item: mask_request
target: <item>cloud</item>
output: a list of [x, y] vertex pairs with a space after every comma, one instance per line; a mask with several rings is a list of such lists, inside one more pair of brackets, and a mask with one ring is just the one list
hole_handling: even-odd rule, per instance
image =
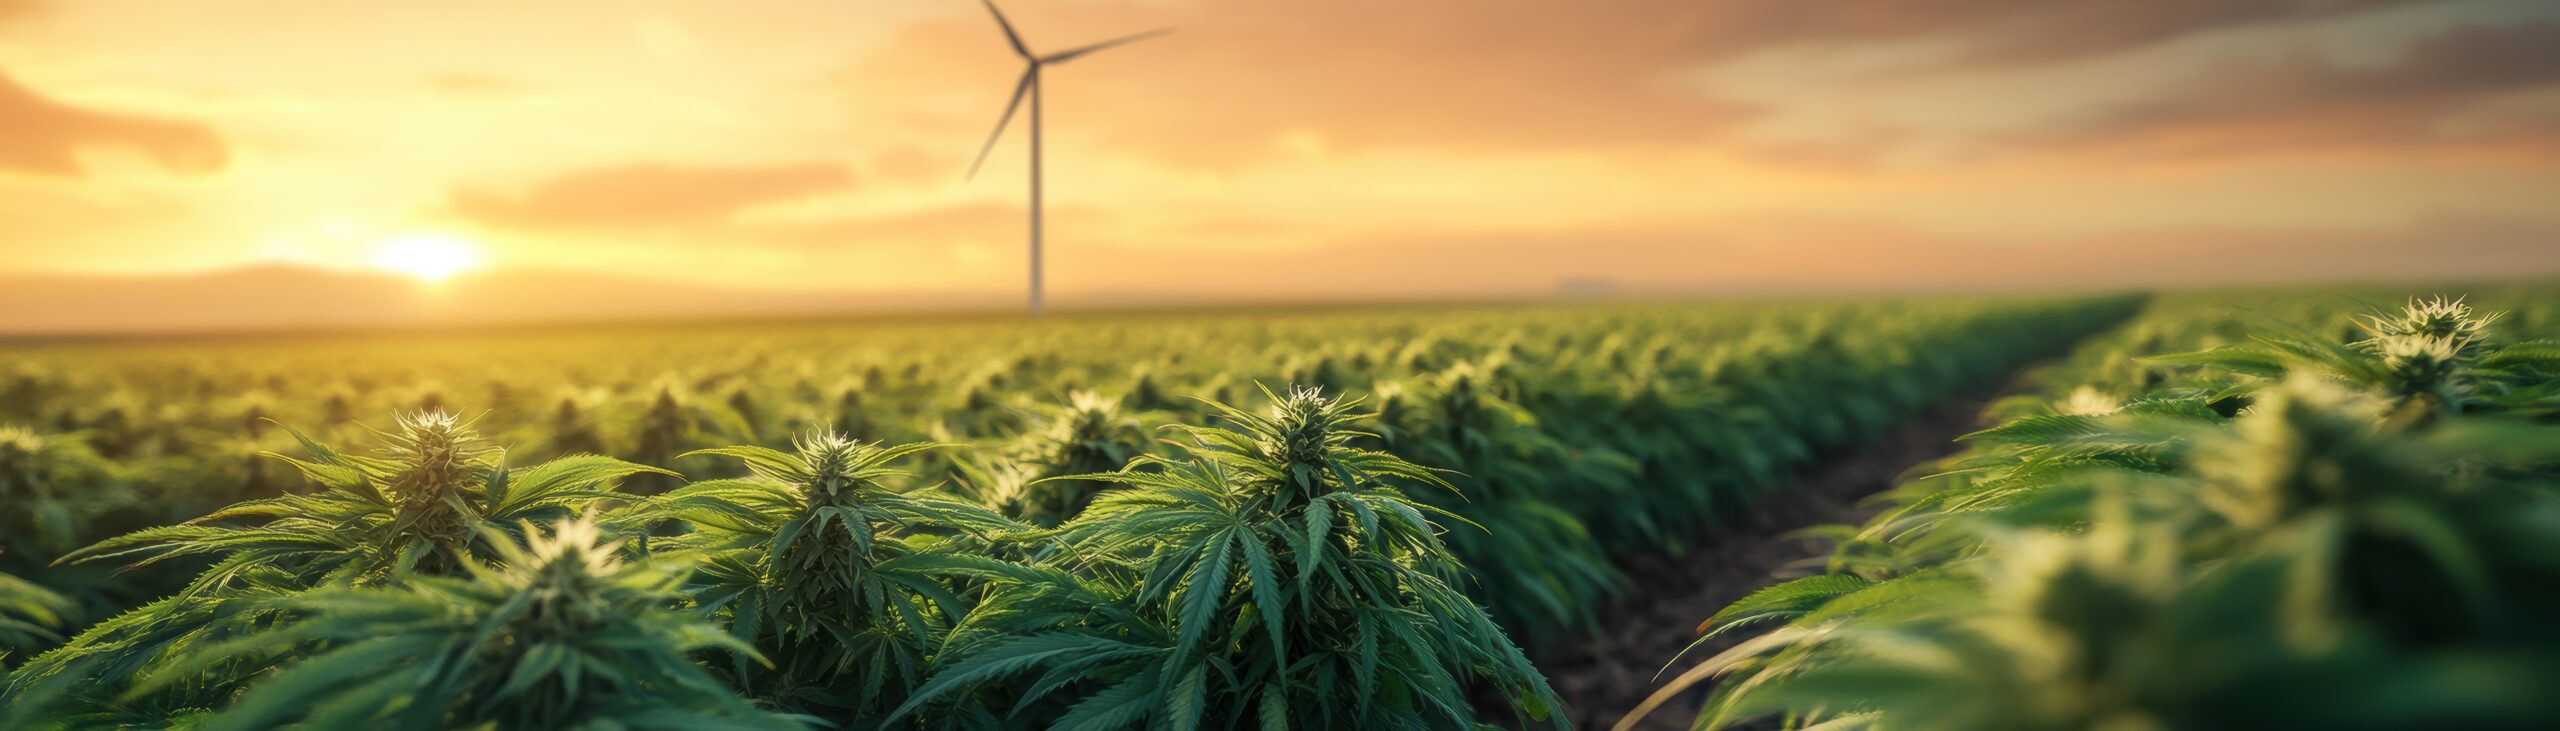
[[46, 3], [42, 0], [0, 0], [0, 23], [6, 23], [20, 20], [37, 15], [46, 10]]
[[480, 223], [525, 230], [639, 230], [724, 224], [748, 209], [845, 189], [855, 182], [850, 171], [833, 163], [800, 163], [757, 166], [695, 167], [655, 164], [638, 164], [580, 170], [542, 181], [515, 195], [468, 189], [455, 191], [447, 205], [453, 214]]
[[[1807, 3], [1802, 0], [1651, 0], [1597, 3], [1502, 0], [1491, 2], [1207, 0], [1170, 7], [1154, 3], [1016, 7], [1014, 20], [1037, 50], [1054, 50], [1156, 26], [1177, 25], [1177, 33], [1060, 66], [1046, 75], [1055, 127], [1166, 162], [1209, 167], [1233, 166], [1290, 146], [1340, 150], [1427, 148], [1510, 152], [1697, 145], [1723, 142], [1770, 111], [1761, 105], [1716, 97], [1692, 81], [1698, 71], [1779, 49], [1939, 42], [1953, 49], [1935, 63], [1970, 71], [2082, 61], [2217, 30], [2297, 22], [2429, 0], [1873, 0]], [[909, 26], [843, 77], [866, 108], [885, 97], [939, 105], [936, 113], [900, 117], [898, 135], [946, 135], [941, 145], [969, 147], [1001, 107], [1016, 68], [991, 20], [972, 12]]]
[[[2443, 207], [2553, 219], [2530, 195], [2560, 177], [2560, 84], [2550, 79], [2558, 5], [2520, 0], [1483, 0], [1002, 0], [1035, 49], [1053, 51], [1171, 24], [1177, 32], [1054, 67], [1045, 78], [1051, 262], [1060, 287], [1174, 285], [1279, 293], [1333, 287], [1336, 267], [1362, 291], [1536, 290], [1566, 275], [1636, 280], [1653, 272], [1782, 279], [1796, 256], [1843, 262], [1842, 281], [1891, 282], [2001, 268], [1998, 244], [2049, 236], [2064, 250], [2096, 232], [2252, 225], [2367, 229]], [[258, 149], [256, 173], [188, 187], [0, 175], [0, 184], [89, 202], [163, 195], [200, 211], [189, 226], [97, 233], [89, 220], [152, 218], [107, 211], [75, 219], [38, 200], [0, 200], [0, 220], [70, 246], [49, 260], [88, 267], [161, 246], [209, 260], [287, 246], [318, 219], [441, 224], [488, 241], [505, 262], [620, 271], [669, 271], [700, 281], [1019, 285], [1024, 233], [1023, 118], [974, 183], [962, 177], [1022, 68], [977, 4], [866, 0], [746, 9], [720, 4], [669, 8], [658, 21], [575, 8], [492, 15], [473, 3], [387, 20], [303, 2], [285, 23], [268, 14], [133, 26], [123, 12], [58, 1], [16, 45], [47, 60], [17, 97], [216, 121], [234, 149]], [[0, 167], [73, 172], [71, 146], [151, 161], [135, 134], [34, 148], [14, 118], [0, 120]], [[1871, 221], [1875, 229], [1688, 219], [1775, 210]], [[314, 259], [361, 261], [352, 245], [307, 247]]]
[[[1016, 21], [1036, 50], [1052, 51], [1163, 25], [1178, 26], [1176, 33], [1061, 64], [1044, 77], [1051, 134], [1092, 135], [1109, 145], [1152, 153], [1163, 159], [1232, 164], [1267, 153], [1292, 134], [1344, 148], [1398, 145], [1483, 147], [1546, 143], [1691, 141], [1734, 110], [1673, 87], [1662, 77], [1680, 39], [1654, 31], [1614, 40], [1626, 10], [1547, 3], [1492, 3], [1464, 8], [1438, 3], [1370, 3], [1315, 0], [1305, 3], [1206, 2], [1174, 8], [1146, 5], [1088, 5], [1071, 14], [1041, 6], [1015, 7]], [[1019, 70], [989, 18], [974, 12], [908, 26], [844, 75], [845, 88], [869, 108], [886, 98], [937, 103], [932, 115], [889, 119], [898, 135], [940, 134], [940, 145], [972, 150], [1000, 110]], [[1588, 14], [1587, 23], [1562, 22]]]
[[1975, 68], [2066, 62], [2102, 56], [2214, 31], [2322, 19], [2392, 6], [2426, 4], [2442, 0], [2099, 0], [1878, 0], [1808, 4], [1794, 0], [1743, 0], [1699, 5], [1712, 7], [1703, 44], [1733, 54], [1795, 44], [1826, 45], [1941, 40], [1957, 46], [1947, 62]]
[[2560, 153], [2560, 112], [2523, 106], [2501, 110], [2496, 103], [2529, 94], [2560, 92], [2560, 21], [2501, 26], [2465, 26], [2416, 40], [2387, 62], [2353, 66], [2306, 53], [2265, 62], [2224, 64], [2150, 99], [2112, 107], [2079, 122], [2013, 140], [2021, 145], [2092, 150], [2122, 155], [2176, 158], [2258, 151], [2315, 149], [2384, 150], [2400, 155], [2419, 148], [2475, 148], [2508, 155], [2527, 153], [2548, 157]]
[[0, 131], [0, 169], [72, 178], [81, 174], [80, 152], [97, 149], [123, 149], [142, 153], [168, 170], [187, 173], [207, 173], [221, 171], [228, 162], [228, 148], [210, 129], [193, 122], [138, 115], [88, 110], [50, 99], [0, 71]]

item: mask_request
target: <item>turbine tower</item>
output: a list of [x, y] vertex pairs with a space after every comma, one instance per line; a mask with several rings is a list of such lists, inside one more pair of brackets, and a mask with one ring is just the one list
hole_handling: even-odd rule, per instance
[[1044, 56], [1032, 52], [991, 0], [982, 0], [993, 16], [1013, 49], [1026, 63], [1026, 69], [994, 131], [968, 172], [972, 180], [1027, 95], [1030, 100], [1030, 143], [1029, 176], [1030, 185], [1029, 314], [1037, 318], [1043, 311], [1043, 254], [1041, 122], [1040, 74], [1045, 66], [1064, 62], [1100, 50], [1168, 32], [1171, 28], [1161, 28]]

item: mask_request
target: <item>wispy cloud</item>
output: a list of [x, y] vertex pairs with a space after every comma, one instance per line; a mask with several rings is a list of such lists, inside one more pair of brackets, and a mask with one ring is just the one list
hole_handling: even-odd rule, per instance
[[2471, 149], [2549, 157], [2560, 152], [2560, 107], [2500, 104], [2532, 95], [2560, 93], [2560, 21], [2505, 26], [2466, 26], [2421, 38], [2379, 64], [2350, 64], [2302, 52], [2270, 61], [2221, 64], [2160, 95], [2107, 110], [2085, 121], [2018, 140], [2023, 145], [2103, 149], [2123, 155], [2184, 158], [2317, 149], [2409, 155], [2440, 149]]
[[45, 9], [46, 4], [44, 0], [0, 0], [0, 23], [6, 23], [34, 16]]
[[91, 110], [46, 97], [0, 70], [0, 131], [0, 169], [44, 175], [77, 177], [83, 171], [78, 155], [87, 150], [127, 150], [140, 152], [169, 170], [191, 173], [219, 172], [228, 162], [228, 148], [209, 128], [194, 122], [144, 115]]
[[[1056, 72], [1050, 83], [1069, 87], [1080, 106], [1116, 110], [1108, 123], [1083, 122], [1100, 141], [1179, 165], [1237, 165], [1292, 143], [1312, 140], [1337, 149], [1580, 150], [1750, 144], [1735, 133], [1764, 120], [1766, 104], [1723, 96], [1689, 81], [1700, 72], [1785, 49], [1839, 51], [1927, 45], [1899, 68], [1905, 73], [1988, 73], [2082, 62], [2223, 31], [2273, 28], [2443, 0], [2153, 0], [1902, 0], [1806, 3], [1800, 0], [1642, 1], [1602, 3], [1505, 2], [1205, 1], [1179, 4], [1096, 4], [1067, 10], [1036, 5], [1019, 10], [1034, 43], [1056, 47], [1162, 23], [1181, 27], [1146, 54], [1183, 60], [1165, 63], [1105, 54]], [[944, 99], [1004, 73], [998, 38], [981, 18], [965, 15], [904, 28], [841, 78], [860, 99]], [[991, 88], [983, 114], [899, 117], [929, 134], [992, 116], [1000, 99]], [[1988, 114], [2005, 102], [1982, 98]]]

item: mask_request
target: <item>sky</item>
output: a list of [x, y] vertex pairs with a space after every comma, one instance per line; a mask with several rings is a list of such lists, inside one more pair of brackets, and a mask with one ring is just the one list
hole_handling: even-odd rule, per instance
[[[1050, 288], [1062, 300], [1135, 292], [1348, 299], [1534, 294], [1569, 287], [1810, 289], [2093, 285], [2560, 273], [2560, 3], [2544, 0], [1016, 0], [1003, 6], [1035, 51], [1053, 51], [1168, 25], [1175, 31], [1045, 71]], [[974, 180], [965, 174], [1022, 70], [983, 6], [964, 0], [582, 0], [389, 3], [335, 0], [0, 0], [0, 275], [161, 275], [273, 264], [409, 272], [546, 270], [772, 291], [1018, 292], [1024, 273], [1027, 140], [1017, 119]]]

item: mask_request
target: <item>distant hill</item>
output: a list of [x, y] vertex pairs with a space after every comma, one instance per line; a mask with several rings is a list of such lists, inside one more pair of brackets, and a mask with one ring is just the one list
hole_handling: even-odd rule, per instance
[[866, 293], [746, 290], [547, 271], [498, 271], [463, 275], [435, 284], [390, 274], [284, 265], [258, 266], [174, 275], [0, 275], [0, 335], [118, 334], [476, 325], [591, 320], [697, 319], [785, 315], [981, 310], [1010, 306], [1013, 301], [990, 295], [939, 293]]
[[[1600, 236], [1564, 242], [1539, 234], [1340, 244], [1306, 250], [1237, 251], [1211, 248], [1094, 248], [1052, 266], [1049, 304], [1059, 312], [1447, 302], [1962, 292], [2074, 292], [2226, 286], [2560, 280], [2560, 231], [2512, 220], [2455, 218], [2412, 223], [2403, 230], [2356, 236], [2208, 230], [2085, 238], [2065, 242], [2001, 244], [1810, 224], [1728, 231], [1706, 239]], [[1024, 298], [1020, 289], [823, 290], [702, 285], [563, 271], [489, 271], [431, 284], [392, 274], [283, 265], [264, 265], [183, 275], [0, 275], [0, 336], [109, 335], [291, 330], [411, 328], [619, 320], [646, 321], [968, 312], [1018, 314]]]

